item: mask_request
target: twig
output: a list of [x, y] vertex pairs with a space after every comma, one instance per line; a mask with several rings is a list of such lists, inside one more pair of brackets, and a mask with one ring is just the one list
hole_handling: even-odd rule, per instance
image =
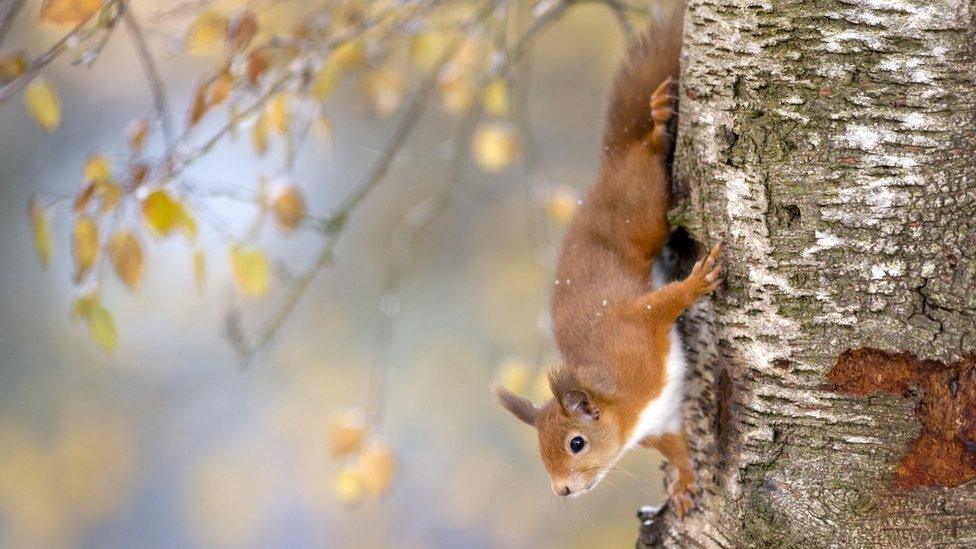
[[[331, 217], [325, 229], [328, 235], [311, 266], [296, 278], [280, 305], [260, 332], [255, 346], [238, 350], [245, 359], [252, 359], [262, 352], [275, 337], [283, 324], [321, 270], [331, 263], [338, 239], [350, 215], [384, 178], [398, 152], [404, 144], [424, 112], [434, 91], [441, 71], [454, 54], [461, 39], [460, 34], [446, 48], [419, 86], [400, 122], [388, 140], [375, 164], [356, 188]], [[479, 21], [490, 13], [494, 1], [488, 1], [471, 22]]]
[[153, 96], [155, 114], [161, 125], [167, 150], [175, 144], [175, 135], [163, 81], [154, 58], [148, 47], [143, 31], [130, 6], [124, 13], [124, 19], [131, 38], [136, 47], [144, 72]]
[[11, 0], [11, 1], [6, 10], [0, 17], [0, 44], [1, 46], [12, 26], [13, 22], [26, 0]]
[[19, 77], [0, 88], [0, 103], [4, 102], [24, 88], [28, 83], [36, 77], [38, 73], [68, 49], [68, 43], [81, 37], [86, 30], [86, 25], [94, 16], [94, 12], [81, 21], [44, 53], [34, 59], [24, 72]]

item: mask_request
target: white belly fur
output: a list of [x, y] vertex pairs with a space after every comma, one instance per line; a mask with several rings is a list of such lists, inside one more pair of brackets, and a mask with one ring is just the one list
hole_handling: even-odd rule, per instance
[[666, 374], [664, 387], [659, 395], [648, 402], [641, 412], [635, 428], [628, 441], [627, 448], [633, 447], [642, 439], [649, 436], [678, 431], [681, 427], [682, 421], [682, 401], [684, 394], [683, 388], [686, 363], [682, 343], [676, 327], [672, 326], [670, 333], [670, 347], [666, 361]]
[[[638, 422], [628, 441], [626, 449], [637, 445], [644, 437], [678, 431], [682, 424], [682, 402], [684, 394], [684, 381], [686, 366], [686, 360], [681, 339], [676, 326], [672, 326], [669, 336], [669, 349], [666, 360], [665, 384], [660, 394], [648, 402], [640, 413]], [[664, 283], [664, 276], [659, 267], [659, 262], [655, 262], [655, 267], [652, 271], [653, 288], [660, 288]]]

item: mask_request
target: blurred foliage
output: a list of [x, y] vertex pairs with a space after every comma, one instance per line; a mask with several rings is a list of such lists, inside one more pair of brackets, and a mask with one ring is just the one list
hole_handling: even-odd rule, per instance
[[[193, 370], [168, 355], [198, 336], [198, 319], [177, 305], [198, 300], [215, 309], [211, 294], [227, 280], [236, 288], [222, 307], [226, 339], [244, 366], [263, 360], [260, 397], [226, 425], [248, 424], [246, 433], [208, 433], [199, 440], [152, 431], [154, 408], [182, 414], [184, 393], [163, 396], [137, 414], [109, 403], [77, 405], [58, 380], [37, 393], [67, 404], [25, 415], [9, 400], [0, 407], [0, 548], [90, 545], [95, 526], [159, 511], [145, 508], [156, 482], [172, 485], [188, 535], [171, 539], [206, 546], [259, 546], [284, 508], [313, 516], [306, 528], [330, 546], [376, 546], [395, 538], [404, 546], [586, 546], [632, 540], [631, 501], [600, 508], [597, 526], [583, 506], [551, 510], [546, 483], [512, 479], [512, 469], [544, 478], [534, 456], [534, 434], [491, 412], [487, 386], [495, 380], [540, 402], [550, 397], [545, 369], [554, 356], [546, 307], [556, 240], [581, 200], [575, 159], [555, 176], [543, 160], [526, 101], [534, 71], [570, 72], [603, 84], [607, 72], [588, 74], [620, 51], [621, 36], [648, 11], [640, 2], [563, 0], [397, 1], [196, 0], [163, 3], [116, 0], [45, 0], [0, 7], [0, 106], [15, 103], [52, 142], [46, 154], [59, 154], [64, 132], [85, 159], [72, 166], [70, 180], [35, 186], [25, 202], [32, 247], [42, 268], [62, 269], [75, 294], [64, 307], [117, 369], [82, 369], [86, 391], [106, 391], [122, 379], [144, 383], [161, 375], [131, 357], [166, 356], [186, 392], [203, 391]], [[417, 262], [416, 268], [440, 294], [414, 298], [418, 318], [438, 312], [451, 289], [464, 322], [442, 333], [435, 326], [396, 326], [411, 335], [408, 353], [392, 351], [394, 322], [409, 299], [409, 271], [421, 233], [466, 192], [486, 215], [456, 231], [476, 241], [491, 235], [492, 244], [430, 272]], [[336, 150], [336, 141], [359, 135], [360, 125], [384, 130], [359, 180], [346, 181], [325, 201], [313, 175], [301, 170], [300, 156]], [[387, 182], [381, 200], [415, 205], [386, 220], [363, 204], [388, 179], [407, 179], [401, 158], [446, 164], [418, 198]], [[313, 297], [318, 275], [334, 265], [350, 279], [385, 279], [377, 304], [364, 313], [362, 292]], [[133, 82], [94, 81], [81, 88], [73, 74], [107, 57], [117, 62], [125, 52], [124, 78], [148, 85], [149, 113], [132, 107]], [[351, 220], [383, 230], [391, 249], [378, 263], [356, 263], [363, 240], [336, 260], [340, 237], [352, 239]], [[116, 127], [78, 127], [76, 120], [87, 119], [85, 92], [117, 102], [123, 121]], [[426, 510], [437, 529], [396, 535], [404, 527], [391, 510], [414, 509], [416, 494], [437, 494]], [[561, 89], [550, 85], [543, 106], [556, 112], [558, 143], [574, 141], [560, 126], [579, 106], [566, 108]], [[202, 167], [212, 155], [229, 163], [261, 166], [248, 180], [228, 182], [222, 171]], [[428, 110], [445, 131], [420, 137], [438, 144], [406, 148]], [[535, 46], [554, 24], [564, 26], [537, 65]], [[345, 348], [365, 331], [373, 342], [366, 353]], [[615, 502], [623, 492], [615, 486], [590, 498]], [[227, 157], [226, 143], [240, 143], [250, 152]], [[183, 271], [199, 290], [194, 296], [179, 285]], [[602, 63], [580, 61], [587, 48], [597, 51]], [[25, 44], [9, 44], [10, 21]], [[601, 95], [593, 93], [585, 106], [597, 113]], [[592, 147], [599, 136], [584, 127], [584, 143]], [[315, 301], [314, 315], [296, 307], [303, 300]], [[179, 328], [159, 328], [168, 314]], [[163, 456], [149, 459], [146, 448], [162, 449]], [[364, 525], [340, 529], [335, 520]], [[387, 409], [412, 410], [403, 418]], [[207, 418], [197, 409], [186, 417]]]

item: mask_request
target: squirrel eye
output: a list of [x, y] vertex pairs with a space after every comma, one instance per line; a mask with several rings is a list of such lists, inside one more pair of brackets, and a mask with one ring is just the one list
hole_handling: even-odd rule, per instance
[[586, 441], [580, 436], [575, 436], [577, 437], [572, 438], [570, 442], [570, 450], [575, 454], [580, 452], [586, 445]]

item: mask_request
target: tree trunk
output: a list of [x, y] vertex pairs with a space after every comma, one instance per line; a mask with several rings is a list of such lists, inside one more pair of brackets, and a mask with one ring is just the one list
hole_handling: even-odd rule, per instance
[[684, 415], [704, 491], [691, 515], [680, 521], [668, 509], [644, 514], [638, 546], [723, 547], [976, 546], [976, 377], [976, 81], [976, 3], [965, 0], [875, 0], [801, 1], [689, 0], [686, 18], [676, 175], [688, 188], [688, 228], [700, 243], [723, 241], [726, 281], [711, 303], [697, 306], [681, 323], [692, 364]]

